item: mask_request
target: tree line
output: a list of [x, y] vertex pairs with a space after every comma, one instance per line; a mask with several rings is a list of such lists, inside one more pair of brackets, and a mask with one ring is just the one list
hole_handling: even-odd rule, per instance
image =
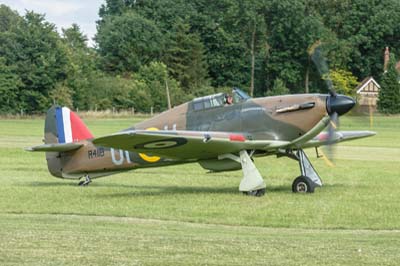
[[[203, 0], [194, 1], [174, 0], [107, 0], [100, 8], [94, 47], [88, 47], [87, 38], [76, 23], [58, 33], [54, 25], [48, 22], [43, 15], [28, 11], [23, 16], [4, 5], [0, 5], [0, 113], [17, 113], [23, 110], [27, 113], [41, 113], [54, 103], [63, 104], [75, 109], [84, 110], [120, 109], [133, 108], [138, 111], [147, 112], [152, 106], [156, 112], [167, 109], [166, 88], [170, 91], [172, 105], [176, 105], [195, 97], [219, 91], [226, 91], [233, 86], [240, 87], [255, 96], [273, 95], [278, 93], [327, 92], [324, 77], [311, 58], [313, 46], [318, 42], [330, 67], [330, 76], [339, 92], [350, 94], [354, 92], [354, 84], [370, 75], [385, 83], [390, 75], [383, 76], [383, 53], [386, 46], [390, 47], [392, 55], [400, 55], [400, 2], [396, 0], [320, 0], [221, 0], [217, 1]], [[400, 98], [393, 103], [399, 105]]]

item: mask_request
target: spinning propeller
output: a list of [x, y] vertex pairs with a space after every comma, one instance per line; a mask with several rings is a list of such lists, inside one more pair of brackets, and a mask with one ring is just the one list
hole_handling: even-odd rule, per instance
[[325, 58], [322, 53], [320, 46], [321, 42], [319, 40], [310, 47], [308, 51], [309, 55], [316, 66], [321, 76], [323, 76], [326, 82], [329, 91], [329, 95], [326, 101], [326, 106], [330, 119], [328, 127], [327, 136], [327, 143], [328, 143], [326, 156], [324, 156], [328, 161], [328, 165], [333, 165], [330, 161], [334, 157], [333, 144], [337, 141], [338, 135], [336, 132], [339, 126], [339, 116], [344, 114], [353, 108], [355, 104], [355, 100], [348, 96], [337, 94], [334, 88], [333, 83], [330, 77], [329, 73], [329, 69]]

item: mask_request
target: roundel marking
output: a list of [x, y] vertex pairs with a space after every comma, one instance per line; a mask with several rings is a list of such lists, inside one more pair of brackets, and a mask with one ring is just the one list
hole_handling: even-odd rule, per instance
[[[140, 158], [147, 162], [152, 163], [158, 162], [161, 158], [157, 156], [150, 156], [143, 153], [139, 153]], [[151, 127], [146, 129], [147, 130], [154, 131], [158, 131], [159, 129], [155, 127]]]
[[172, 138], [168, 139], [162, 140], [148, 142], [140, 144], [138, 144], [133, 148], [138, 149], [152, 149], [150, 150], [159, 149], [163, 149], [175, 147], [183, 145], [187, 143], [187, 140], [184, 138]]
[[160, 141], [158, 142], [151, 143], [144, 145], [145, 150], [146, 149], [158, 149], [172, 147], [176, 145], [178, 143], [174, 141]]

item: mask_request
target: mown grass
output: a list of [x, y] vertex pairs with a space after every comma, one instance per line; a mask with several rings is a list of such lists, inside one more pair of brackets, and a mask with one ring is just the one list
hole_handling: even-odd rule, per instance
[[[139, 170], [96, 180], [88, 187], [78, 187], [76, 181], [56, 179], [48, 174], [43, 154], [25, 152], [21, 148], [41, 143], [44, 122], [40, 119], [28, 120], [0, 120], [0, 265], [30, 265], [73, 264], [178, 265], [208, 264], [233, 265], [248, 263], [262, 265], [396, 265], [400, 247], [400, 170], [399, 117], [381, 117], [374, 118], [374, 129], [379, 134], [371, 138], [344, 143], [337, 147], [335, 167], [331, 168], [315, 157], [312, 148], [306, 152], [324, 181], [324, 186], [311, 195], [291, 194], [291, 183], [299, 173], [297, 162], [283, 158], [256, 158], [256, 164], [267, 182], [267, 195], [261, 198], [241, 196], [237, 188], [242, 175], [240, 171], [210, 174], [196, 164]], [[87, 125], [97, 137], [128, 127], [137, 121], [133, 119], [86, 119]], [[343, 130], [369, 130], [369, 120], [363, 117], [343, 117], [340, 124]]]
[[5, 265], [162, 265], [313, 265], [398, 265], [398, 248], [400, 244], [400, 231], [370, 231], [282, 229], [255, 227], [211, 225], [136, 219], [92, 216], [40, 215], [16, 215], [2, 214], [0, 236], [5, 241], [0, 241], [0, 264]]

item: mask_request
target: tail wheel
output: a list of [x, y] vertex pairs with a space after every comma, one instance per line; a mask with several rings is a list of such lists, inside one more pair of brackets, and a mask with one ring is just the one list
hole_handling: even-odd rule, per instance
[[315, 186], [310, 182], [309, 178], [308, 178], [304, 176], [298, 176], [294, 181], [292, 185], [292, 191], [295, 193], [313, 193], [314, 191]]

